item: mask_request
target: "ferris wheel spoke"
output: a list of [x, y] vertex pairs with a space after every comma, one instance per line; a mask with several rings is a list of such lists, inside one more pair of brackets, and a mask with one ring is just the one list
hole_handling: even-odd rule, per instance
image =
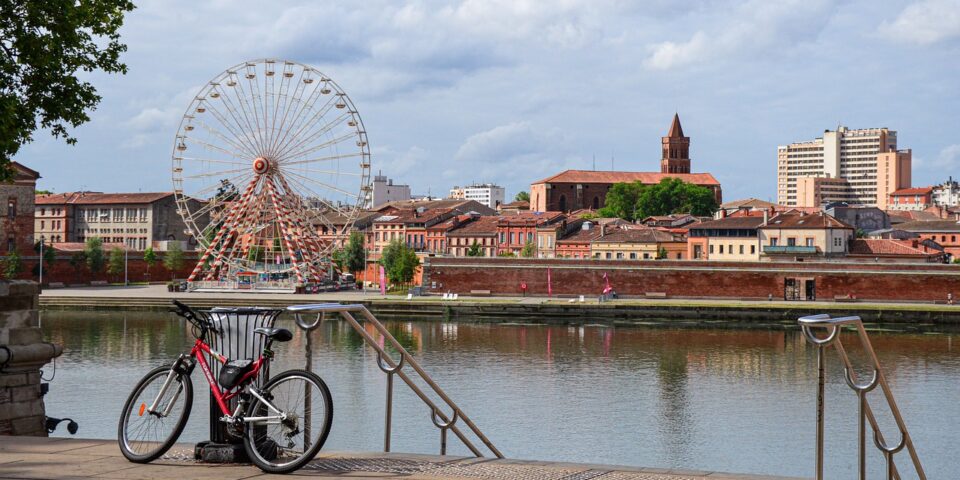
[[[235, 140], [228, 138], [219, 131], [213, 128], [205, 122], [199, 119], [196, 119], [196, 123], [202, 128], [210, 134], [218, 138], [225, 143], [229, 145], [236, 151], [242, 152], [248, 156], [242, 158], [252, 158], [256, 156], [255, 152], [250, 150], [249, 146], [245, 145], [237, 139]], [[188, 137], [192, 139], [194, 137]], [[197, 141], [195, 138], [193, 141]]]
[[[286, 89], [280, 95], [283, 101], [284, 106], [279, 128], [280, 132], [287, 132], [286, 123], [292, 105], [296, 103], [296, 99], [299, 99], [302, 95], [306, 85], [303, 81], [303, 71], [302, 69], [296, 81], [296, 85], [293, 90], [292, 97], [289, 91], [290, 87], [288, 82]], [[278, 135], [268, 148], [271, 153], [275, 152], [277, 145], [282, 136]], [[292, 65], [285, 63], [283, 77], [287, 78], [288, 73], [293, 76]], [[288, 66], [291, 67], [288, 72]]]
[[217, 177], [221, 175], [226, 174], [235, 173], [249, 170], [248, 166], [236, 169], [218, 171], [214, 172], [208, 172], [192, 175], [188, 175], [181, 178], [185, 179], [204, 178]]
[[245, 77], [249, 88], [249, 95], [243, 98], [249, 102], [256, 126], [256, 130], [260, 138], [260, 145], [261, 151], [266, 142], [265, 131], [265, 119], [260, 117], [262, 112], [260, 108], [261, 96], [258, 82], [255, 81], [256, 75], [256, 70], [253, 65], [247, 64]]
[[[251, 155], [257, 156], [259, 151], [259, 142], [255, 134], [256, 131], [251, 124], [247, 116], [245, 111], [237, 112], [237, 107], [231, 97], [236, 95], [236, 90], [232, 89], [228, 91], [218, 87], [217, 89], [221, 102], [233, 120], [236, 127], [244, 135], [236, 137], [238, 141], [242, 141]], [[238, 104], [242, 106], [242, 102], [238, 100]], [[231, 77], [231, 82], [236, 82]]]
[[356, 132], [350, 132], [341, 136], [299, 151], [290, 153], [285, 156], [288, 158], [295, 158], [313, 154], [313, 153], [330, 147], [351, 139], [357, 135]]
[[212, 153], [222, 153], [238, 159], [247, 159], [251, 158], [248, 154], [242, 153], [227, 149], [193, 137], [184, 137], [184, 140], [191, 143], [195, 143], [203, 147]]
[[[305, 133], [302, 140], [287, 146], [280, 156], [289, 156], [290, 152], [309, 144], [319, 138], [324, 134], [343, 124], [346, 119], [351, 117], [350, 112], [346, 112], [340, 115], [313, 132]], [[350, 134], [355, 135], [356, 131], [351, 131]]]
[[287, 171], [291, 171], [299, 173], [308, 173], [323, 174], [336, 175], [351, 176], [360, 177], [364, 175], [362, 173], [348, 172], [344, 172], [332, 170], [317, 170], [309, 169], [301, 167], [296, 167], [285, 170]]
[[[248, 133], [254, 140], [254, 142], [257, 146], [256, 150], [258, 154], [262, 152], [262, 148], [263, 140], [260, 134], [260, 129], [252, 108], [248, 100], [248, 96], [236, 71], [230, 72], [230, 81], [233, 85], [234, 95], [237, 105], [242, 113], [247, 127]], [[233, 105], [233, 100], [229, 100], [229, 104]], [[253, 116], [253, 121], [250, 120]]]
[[[284, 156], [284, 152], [290, 149], [292, 145], [300, 144], [297, 139], [301, 139], [303, 134], [308, 131], [314, 125], [315, 121], [321, 118], [335, 106], [335, 96], [331, 96], [319, 109], [313, 112], [310, 116], [305, 118], [298, 124], [292, 126], [293, 133], [286, 141], [282, 143], [277, 152], [276, 156], [280, 157]], [[312, 106], [307, 106], [308, 110], [312, 109]]]
[[205, 195], [223, 186], [223, 182], [224, 180], [232, 185], [245, 184], [252, 175], [252, 172], [249, 173], [243, 173], [222, 179], [218, 182], [202, 188], [192, 193], [192, 196], [201, 198]]
[[[288, 184], [291, 188], [292, 191], [296, 192], [303, 198], [314, 200], [324, 205], [327, 209], [331, 210], [344, 217], [349, 217], [349, 213], [334, 205], [329, 201], [321, 196], [315, 191], [304, 184], [296, 178], [290, 177], [289, 179], [290, 183]], [[288, 180], [285, 177], [284, 180]]]
[[318, 185], [322, 188], [340, 193], [345, 195], [349, 198], [358, 196], [356, 194], [348, 192], [339, 188], [333, 186], [293, 172], [288, 171], [284, 174], [288, 174], [303, 180], [303, 181]]
[[[176, 159], [204, 162], [223, 164], [230, 165], [245, 166], [249, 166], [249, 162], [241, 162], [218, 159], [214, 159], [201, 157], [196, 157], [180, 156]], [[188, 177], [182, 177], [185, 178], [190, 178]]]
[[[224, 128], [228, 131], [239, 141], [251, 141], [246, 136], [237, 131], [234, 130], [234, 126], [228, 121], [218, 109], [211, 104], [208, 104], [207, 109], [220, 123]], [[256, 150], [256, 144], [254, 143], [249, 144], [249, 148]]]
[[296, 98], [297, 101], [293, 116], [287, 128], [279, 139], [276, 146], [272, 149], [271, 154], [275, 155], [278, 150], [284, 145], [289, 135], [294, 135], [290, 138], [295, 138], [297, 133], [302, 127], [303, 116], [312, 110], [313, 106], [322, 94], [320, 88], [314, 87], [306, 100], [301, 99], [303, 93], [308, 88], [304, 87], [301, 91], [300, 96]]
[[282, 161], [280, 163], [283, 168], [292, 167], [299, 165], [308, 165], [314, 163], [359, 157], [363, 157], [365, 154], [361, 152], [356, 153], [340, 154], [313, 158], [293, 161]]

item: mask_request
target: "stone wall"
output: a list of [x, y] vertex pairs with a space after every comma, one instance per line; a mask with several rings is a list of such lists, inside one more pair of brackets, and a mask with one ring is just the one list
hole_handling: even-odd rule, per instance
[[46, 436], [45, 412], [41, 391], [40, 368], [63, 351], [60, 346], [44, 342], [38, 322], [38, 288], [36, 283], [28, 281], [0, 281], [0, 435], [19, 435]]
[[575, 295], [598, 296], [603, 289], [605, 273], [616, 292], [622, 296], [642, 297], [649, 293], [664, 294], [669, 297], [750, 299], [783, 298], [786, 279], [814, 280], [817, 300], [828, 300], [848, 296], [860, 299], [899, 301], [946, 301], [949, 293], [956, 299], [960, 291], [960, 266], [946, 265], [902, 265], [880, 264], [721, 262], [683, 261], [630, 261], [473, 258], [428, 258], [423, 284], [435, 292], [468, 293], [472, 290], [489, 290], [494, 294], [519, 296], [521, 283], [525, 283], [529, 295], [548, 295], [547, 270], [549, 266], [553, 295]]

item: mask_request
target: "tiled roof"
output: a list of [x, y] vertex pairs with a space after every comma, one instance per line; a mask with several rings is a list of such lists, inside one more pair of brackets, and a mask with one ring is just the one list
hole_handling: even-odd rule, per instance
[[540, 225], [552, 223], [561, 220], [565, 215], [561, 212], [550, 211], [546, 212], [520, 211], [513, 214], [504, 213], [497, 217], [500, 225], [505, 226], [518, 224], [529, 225]]
[[753, 198], [749, 198], [747, 199], [738, 200], [722, 203], [721, 208], [726, 209], [745, 208], [743, 207], [756, 208], [760, 208], [779, 207], [779, 205], [777, 204]]
[[761, 226], [764, 220], [762, 216], [732, 216], [702, 223], [697, 225], [691, 226], [690, 230], [709, 229], [755, 229]]
[[623, 229], [619, 228], [612, 231], [608, 231], [601, 237], [596, 238], [592, 243], [647, 243], [670, 242], [677, 241], [674, 235], [663, 231], [647, 227], [637, 228]]
[[102, 204], [147, 204], [155, 202], [174, 195], [173, 192], [128, 193], [74, 192], [69, 193], [36, 195], [35, 200], [35, 204], [39, 205], [56, 204], [63, 204], [67, 203], [75, 205]]
[[927, 252], [923, 250], [912, 246], [912, 241], [903, 241], [892, 239], [855, 239], [850, 244], [850, 255], [857, 255], [886, 256], [911, 256], [926, 257], [940, 255], [936, 252]]
[[500, 217], [494, 216], [481, 216], [470, 222], [452, 230], [447, 233], [448, 236], [496, 236], [498, 222]]
[[927, 187], [919, 187], [909, 188], [897, 190], [889, 194], [891, 196], [921, 195], [927, 194], [927, 195], [931, 194], [933, 190], [932, 185]]
[[827, 214], [819, 213], [806, 215], [789, 213], [779, 214], [769, 219], [768, 224], [760, 228], [769, 229], [778, 229], [782, 228], [797, 229], [812, 229], [843, 228], [852, 229], [852, 227]]
[[15, 161], [11, 161], [11, 165], [13, 169], [16, 173], [18, 177], [26, 179], [35, 180], [42, 178], [38, 172]]
[[953, 220], [935, 220], [931, 221], [916, 221], [901, 223], [896, 228], [907, 231], [924, 233], [925, 232], [944, 232], [953, 233], [960, 232], [960, 223]]
[[557, 241], [557, 244], [588, 243], [592, 241], [600, 235], [600, 228], [598, 225], [594, 225], [589, 229], [585, 230], [581, 228], [578, 230], [572, 232]]
[[533, 184], [552, 183], [588, 183], [603, 184], [626, 183], [639, 181], [645, 184], [656, 184], [665, 178], [677, 178], [689, 183], [700, 185], [721, 185], [710, 173], [695, 173], [687, 174], [651, 172], [596, 171], [592, 170], [567, 170], [537, 182]]

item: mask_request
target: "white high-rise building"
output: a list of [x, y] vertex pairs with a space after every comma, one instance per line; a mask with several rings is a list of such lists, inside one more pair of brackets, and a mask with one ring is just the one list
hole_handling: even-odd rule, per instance
[[885, 209], [890, 192], [910, 187], [912, 158], [910, 150], [897, 151], [897, 132], [886, 128], [852, 129], [840, 125], [836, 131], [825, 130], [823, 137], [778, 147], [778, 204], [801, 207], [818, 207], [825, 203], [841, 201], [853, 204], [870, 205]]
[[394, 184], [392, 180], [379, 173], [374, 178], [372, 189], [371, 207], [376, 208], [386, 203], [394, 201], [401, 201], [411, 199], [411, 191], [409, 185], [402, 185]]
[[479, 184], [463, 187], [456, 186], [450, 190], [450, 198], [459, 199], [474, 200], [491, 208], [495, 208], [505, 202], [505, 191], [504, 187], [491, 184]]

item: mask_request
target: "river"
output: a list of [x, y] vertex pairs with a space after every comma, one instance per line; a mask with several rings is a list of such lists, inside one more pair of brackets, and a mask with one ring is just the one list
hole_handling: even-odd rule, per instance
[[[816, 353], [796, 329], [672, 328], [668, 324], [628, 327], [390, 321], [388, 328], [506, 456], [516, 458], [812, 477], [814, 462]], [[43, 312], [41, 323], [47, 340], [64, 345], [64, 355], [43, 370], [46, 378], [54, 376], [45, 400], [48, 416], [69, 416], [80, 423], [79, 438], [116, 438], [116, 424], [124, 399], [137, 381], [150, 368], [168, 362], [194, 342], [187, 327], [172, 314], [152, 313]], [[957, 478], [959, 469], [952, 446], [960, 445], [960, 347], [960, 334], [954, 332], [912, 333], [874, 331], [870, 336], [930, 479]], [[334, 397], [335, 417], [326, 450], [371, 451], [382, 449], [385, 377], [377, 367], [375, 354], [344, 321], [329, 321], [312, 333], [312, 368], [327, 381]], [[845, 386], [835, 353], [829, 352], [826, 416], [828, 478], [853, 478], [856, 464], [856, 396]], [[396, 384], [393, 451], [432, 453], [439, 452], [439, 433], [430, 420], [429, 411], [402, 383]], [[205, 381], [198, 368], [193, 377], [197, 399], [182, 441], [193, 442], [206, 439], [208, 416]], [[278, 346], [273, 372], [304, 366], [306, 337], [288, 318], [277, 323], [295, 331], [295, 340]], [[880, 404], [879, 388], [869, 395], [888, 437], [897, 438], [890, 415]], [[882, 456], [871, 448], [868, 458], [872, 475], [881, 476]], [[898, 456], [903, 478], [912, 478], [905, 452]], [[451, 454], [469, 453], [452, 437]], [[848, 336], [844, 344], [853, 345], [856, 337]], [[67, 435], [63, 426], [54, 435]]]

